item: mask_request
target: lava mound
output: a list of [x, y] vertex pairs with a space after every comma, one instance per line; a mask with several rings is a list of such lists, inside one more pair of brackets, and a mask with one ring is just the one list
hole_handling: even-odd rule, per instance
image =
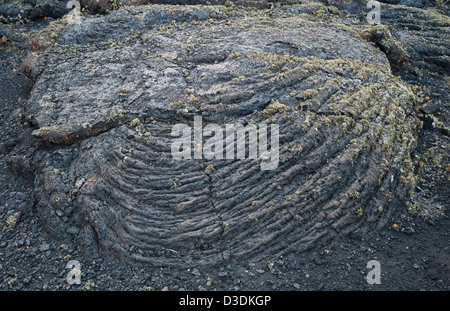
[[[415, 181], [409, 153], [415, 146], [414, 130], [418, 124], [413, 111], [414, 98], [408, 86], [392, 74], [387, 57], [376, 47], [343, 26], [325, 24], [305, 14], [266, 16], [260, 12], [241, 12], [223, 7], [173, 8], [169, 6], [144, 6], [115, 11], [105, 16], [90, 17], [77, 24], [65, 25], [45, 51], [38, 52], [28, 65], [36, 81], [29, 102], [36, 126], [32, 133], [38, 144], [33, 160], [36, 213], [48, 233], [58, 239], [75, 241], [87, 256], [96, 256], [104, 253], [132, 262], [163, 266], [213, 266], [229, 260], [273, 260], [283, 255], [326, 243], [341, 235], [379, 229], [403, 213]], [[202, 129], [212, 125], [240, 124], [260, 129], [263, 124], [278, 126], [278, 160], [275, 169], [261, 170], [261, 158], [251, 158], [248, 150], [245, 158], [174, 158], [172, 130], [179, 124], [192, 129], [200, 116]], [[235, 138], [223, 141], [224, 150], [238, 143]], [[192, 153], [198, 147], [192, 135]], [[203, 135], [203, 147], [209, 138]]]

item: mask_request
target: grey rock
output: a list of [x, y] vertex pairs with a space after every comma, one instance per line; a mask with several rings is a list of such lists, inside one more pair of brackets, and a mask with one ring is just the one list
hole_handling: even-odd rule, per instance
[[32, 276], [26, 276], [23, 280], [22, 282], [25, 284], [29, 284], [31, 282], [32, 278]]
[[36, 20], [40, 18], [46, 17], [59, 18], [66, 14], [71, 10], [66, 7], [67, 2], [63, 1], [53, 0], [38, 0], [34, 1], [7, 1], [0, 3], [0, 16], [4, 21], [21, 22], [26, 18], [32, 20]]
[[[415, 62], [422, 57], [425, 61], [416, 65], [420, 70], [447, 63], [443, 53], [448, 48], [435, 37], [426, 40], [443, 47], [424, 58], [430, 48], [423, 43], [414, 44], [416, 31], [434, 30], [419, 17], [417, 26], [404, 14], [403, 20], [410, 28], [374, 27], [365, 32], [365, 39], [341, 23], [325, 24], [312, 15], [294, 15], [316, 10], [318, 5], [305, 5], [291, 10], [291, 17], [274, 10], [268, 19], [265, 11], [247, 12], [238, 8], [230, 9], [209, 6], [185, 7], [156, 6], [121, 9], [102, 16], [91, 16], [62, 30], [55, 45], [35, 52], [34, 62], [29, 61], [29, 75], [35, 82], [25, 112], [34, 116], [35, 125], [23, 134], [28, 145], [19, 140], [11, 142], [11, 158], [21, 156], [28, 160], [21, 170], [30, 172], [36, 213], [45, 230], [51, 237], [77, 245], [84, 256], [95, 257], [102, 253], [136, 264], [179, 267], [222, 266], [225, 261], [251, 259], [260, 263], [275, 255], [304, 250], [319, 242], [334, 238], [334, 231], [361, 229], [355, 237], [385, 225], [387, 218], [402, 214], [409, 189], [407, 184], [399, 182], [413, 169], [407, 165], [409, 155], [415, 144], [414, 131], [418, 123], [412, 106], [413, 94], [397, 74], [414, 70]], [[172, 129], [175, 124], [191, 125], [196, 115], [201, 115], [204, 123], [280, 124], [282, 148], [278, 170], [261, 172], [259, 161], [194, 160], [175, 161], [171, 155]], [[357, 203], [372, 202], [379, 189], [390, 185], [379, 166], [380, 161], [388, 163], [397, 184], [391, 201], [377, 198], [385, 213], [355, 220]], [[412, 12], [415, 17], [417, 9], [386, 5], [386, 21], [393, 23], [395, 14]], [[319, 205], [324, 214], [313, 215]], [[406, 161], [392, 161], [400, 154]], [[205, 171], [211, 163], [215, 170]], [[351, 195], [341, 189], [352, 189]]]
[[423, 105], [420, 109], [423, 112], [429, 114], [433, 114], [437, 112], [441, 106], [441, 103], [439, 102], [433, 103], [427, 103]]
[[[147, 27], [142, 26], [138, 17], [144, 13], [142, 8], [119, 10], [104, 16], [88, 18], [78, 25], [70, 25], [58, 38], [60, 45], [53, 48], [54, 64], [43, 69], [34, 86], [29, 109], [39, 126], [31, 133], [38, 141], [58, 145], [58, 155], [42, 150], [33, 165], [37, 167], [35, 182], [38, 215], [51, 235], [64, 240], [76, 240], [84, 252], [95, 254], [97, 249], [135, 261], [150, 262], [155, 265], [187, 265], [204, 266], [220, 264], [231, 257], [263, 259], [276, 250], [303, 247], [295, 243], [312, 243], [313, 236], [327, 234], [327, 230], [307, 236], [300, 225], [280, 241], [265, 241], [261, 238], [285, 227], [261, 225], [257, 222], [232, 226], [239, 219], [247, 219], [250, 214], [258, 215], [266, 209], [276, 222], [276, 209], [269, 200], [264, 204], [250, 204], [250, 209], [238, 208], [246, 202], [240, 191], [227, 182], [236, 178], [244, 189], [248, 182], [240, 177], [246, 170], [264, 191], [263, 196], [279, 195], [272, 188], [280, 176], [271, 171], [262, 179], [256, 161], [238, 161], [233, 164], [216, 160], [212, 162], [215, 169], [205, 178], [205, 164], [190, 160], [174, 162], [170, 153], [171, 138], [170, 133], [175, 121], [185, 123], [200, 114], [205, 122], [277, 122], [286, 144], [308, 146], [325, 138], [307, 131], [308, 114], [330, 116], [328, 125], [319, 119], [308, 125], [314, 128], [333, 127], [333, 141], [343, 136], [341, 145], [331, 144], [328, 148], [330, 153], [343, 152], [351, 138], [342, 131], [344, 120], [337, 115], [351, 116], [360, 112], [345, 102], [346, 92], [352, 92], [361, 85], [373, 85], [373, 104], [377, 101], [377, 110], [365, 105], [365, 114], [376, 113], [385, 95], [402, 107], [403, 114], [395, 115], [403, 132], [410, 131], [415, 121], [407, 99], [412, 96], [390, 72], [390, 62], [384, 54], [354, 33], [342, 28], [285, 16], [272, 17], [268, 29], [262, 15], [223, 20], [216, 8], [208, 7], [166, 9], [156, 5], [147, 11]], [[310, 174], [306, 167], [324, 165], [324, 154], [297, 158], [292, 152], [283, 151], [281, 168], [298, 167], [296, 178], [300, 180]], [[166, 251], [144, 252], [137, 256], [133, 249], [139, 245], [161, 245]], [[334, 112], [326, 102], [332, 94], [342, 103], [339, 112]], [[92, 176], [77, 192], [73, 192], [72, 180], [78, 180], [81, 176]], [[72, 193], [72, 201], [52, 199], [51, 193]], [[341, 188], [329, 180], [322, 188], [334, 192]], [[64, 220], [53, 215], [53, 210], [70, 210]], [[155, 207], [177, 211], [175, 215], [159, 215]], [[209, 232], [206, 239], [198, 240], [199, 224]], [[294, 90], [308, 106], [299, 109], [298, 99], [290, 95]], [[373, 195], [367, 183], [359, 196], [368, 198]], [[282, 184], [285, 193], [295, 193], [294, 184]], [[121, 170], [137, 179], [136, 183], [123, 180]], [[152, 13], [163, 26], [149, 27]], [[219, 218], [229, 220], [228, 230], [223, 230]], [[405, 135], [396, 144], [406, 143], [413, 137]], [[75, 143], [82, 152], [73, 153], [70, 145]], [[139, 193], [134, 199], [128, 198], [130, 189]], [[364, 156], [378, 158], [384, 156], [376, 152]], [[354, 206], [354, 201], [348, 198], [342, 205]], [[64, 169], [64, 175], [54, 173], [54, 168]], [[175, 180], [171, 172], [175, 169], [181, 172]], [[180, 99], [187, 112], [175, 105]], [[162, 226], [173, 228], [167, 231], [154, 230]], [[289, 124], [284, 118], [287, 113], [294, 121]], [[336, 166], [324, 166], [323, 170], [336, 170]], [[346, 169], [342, 168], [337, 174], [345, 176]], [[298, 224], [293, 216], [287, 223]], [[85, 71], [95, 64], [96, 71]], [[190, 211], [195, 209], [197, 213], [194, 219]], [[172, 176], [161, 181], [158, 176]], [[361, 125], [368, 132], [375, 130]], [[129, 209], [137, 214], [131, 218]], [[213, 213], [212, 205], [220, 214]], [[222, 195], [230, 191], [231, 197]], [[174, 224], [181, 222], [186, 228]], [[299, 208], [311, 208], [309, 204]], [[131, 205], [121, 206], [126, 201]]]
[[99, 43], [112, 39], [116, 40], [127, 35], [130, 35], [131, 31], [138, 31], [141, 27], [138, 18], [127, 11], [119, 10], [121, 11], [114, 11], [105, 16], [102, 16], [96, 19], [89, 19], [85, 20], [81, 23], [76, 23], [70, 26], [63, 35], [58, 38], [58, 44], [65, 45]]
[[[445, 79], [449, 76], [450, 61], [447, 56], [450, 52], [449, 36], [450, 22], [448, 16], [445, 11], [419, 9], [421, 0], [402, 0], [404, 4], [419, 8], [410, 9], [406, 6], [398, 6], [400, 0], [393, 0], [391, 1], [383, 1], [381, 18], [382, 24], [386, 26], [395, 40], [401, 42], [408, 56], [408, 60], [404, 67], [394, 68], [394, 74], [400, 76], [405, 80], [411, 82], [412, 85], [421, 85], [426, 87], [429, 93], [440, 94], [440, 100], [443, 102], [449, 102], [450, 98], [446, 87], [447, 83]], [[363, 23], [367, 26], [365, 19], [365, 14], [369, 11], [366, 7], [366, 1], [358, 0], [350, 1], [336, 1], [333, 5], [340, 9], [362, 17]], [[423, 1], [422, 4], [428, 4], [428, 1]]]
[[222, 271], [218, 273], [219, 278], [226, 278], [228, 274], [227, 272], [222, 272]]
[[43, 243], [39, 248], [40, 251], [45, 252], [43, 251], [48, 251], [50, 249], [50, 245], [46, 243]]
[[424, 1], [420, 0], [400, 0], [399, 4], [402, 5], [413, 7], [420, 8], [422, 8], [424, 5], [425, 4]]

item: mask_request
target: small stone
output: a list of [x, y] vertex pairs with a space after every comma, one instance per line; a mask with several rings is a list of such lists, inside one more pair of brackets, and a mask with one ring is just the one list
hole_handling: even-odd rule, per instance
[[431, 116], [427, 115], [425, 116], [420, 118], [423, 123], [423, 128], [426, 130], [433, 130], [435, 127], [434, 120]]
[[192, 274], [196, 276], [200, 276], [201, 274], [197, 268], [194, 268], [191, 272]]
[[225, 278], [227, 276], [227, 272], [219, 272], [218, 275], [220, 278]]
[[301, 286], [297, 283], [294, 283], [293, 285], [296, 289], [300, 289]]
[[162, 289], [162, 291], [169, 291], [169, 288], [166, 286], [165, 285]]
[[50, 245], [45, 243], [43, 243], [39, 248], [39, 250], [45, 252], [43, 251], [48, 251], [50, 249]]
[[78, 233], [78, 229], [76, 227], [72, 226], [68, 228], [67, 231], [69, 233], [74, 235]]
[[423, 112], [427, 114], [432, 114], [438, 111], [441, 105], [438, 103], [426, 103], [419, 109]]
[[30, 276], [28, 276], [24, 278], [22, 282], [25, 284], [29, 284], [31, 280], [32, 277]]
[[228, 251], [224, 251], [222, 254], [223, 259], [225, 260], [229, 260], [230, 258], [230, 252]]
[[256, 269], [256, 272], [260, 274], [264, 274], [266, 272], [264, 270], [260, 269]]

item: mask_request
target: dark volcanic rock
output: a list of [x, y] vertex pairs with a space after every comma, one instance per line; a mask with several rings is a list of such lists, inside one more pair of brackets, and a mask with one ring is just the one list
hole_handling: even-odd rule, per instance
[[[319, 243], [359, 229], [361, 233], [381, 227], [402, 212], [415, 181], [409, 153], [415, 147], [414, 130], [418, 123], [414, 113], [414, 97], [408, 85], [393, 75], [386, 54], [347, 27], [322, 23], [313, 16], [265, 16], [264, 12], [242, 13], [220, 7], [187, 8], [150, 6], [120, 10], [107, 16], [87, 18], [81, 25], [71, 25], [58, 32], [58, 45], [49, 44], [47, 49], [38, 51], [29, 68], [36, 80], [26, 113], [34, 116], [36, 128], [31, 134], [41, 143], [34, 152], [31, 166], [34, 173], [36, 212], [46, 231], [60, 240], [75, 240], [86, 255], [93, 256], [100, 252], [116, 255], [127, 260], [157, 265], [198, 266], [216, 265], [228, 260], [251, 258], [260, 262], [286, 253], [302, 251]], [[192, 125], [195, 116], [202, 116], [204, 124], [278, 124], [280, 135], [279, 165], [276, 169], [263, 171], [259, 159], [227, 160], [186, 159], [177, 161], [171, 155], [172, 129], [177, 124]], [[175, 21], [158, 25], [151, 21], [153, 16], [173, 14]]]
[[58, 18], [62, 17], [72, 9], [67, 8], [67, 2], [63, 1], [55, 0], [36, 0], [34, 1], [5, 1], [0, 4], [0, 17], [3, 17], [3, 20], [8, 22], [13, 21], [13, 22], [22, 21], [25, 19], [36, 20], [40, 18], [47, 17]]
[[[380, 33], [375, 36], [369, 36], [376, 45], [387, 54], [388, 58], [403, 60], [401, 67], [391, 62], [394, 75], [399, 75], [404, 79], [412, 84], [426, 86], [428, 94], [435, 94], [434, 99], [448, 106], [450, 100], [448, 93], [450, 62], [450, 20], [448, 8], [440, 10], [436, 8], [422, 9], [415, 5], [409, 7], [402, 5], [392, 5], [387, 3], [404, 4], [403, 1], [382, 1], [381, 8], [381, 26], [370, 27], [366, 22], [366, 16], [370, 9], [366, 8], [367, 1], [358, 0], [346, 1], [330, 1], [324, 0], [325, 3], [330, 3], [341, 10], [345, 10], [359, 17], [366, 30], [373, 34]], [[382, 39], [391, 37], [394, 40], [393, 48], [387, 49]], [[386, 42], [393, 42], [392, 40], [383, 40]], [[404, 56], [399, 58], [394, 55]]]

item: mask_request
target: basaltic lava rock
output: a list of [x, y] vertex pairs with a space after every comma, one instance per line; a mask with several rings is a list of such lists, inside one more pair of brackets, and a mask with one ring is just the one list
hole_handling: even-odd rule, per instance
[[[24, 67], [35, 82], [29, 101], [36, 128], [32, 134], [40, 143], [32, 159], [37, 216], [48, 233], [57, 239], [75, 241], [88, 257], [104, 253], [132, 262], [163, 266], [213, 266], [229, 260], [271, 260], [292, 252], [299, 252], [355, 231], [363, 233], [381, 228], [403, 212], [415, 181], [409, 153], [415, 146], [414, 130], [418, 124], [413, 111], [414, 97], [407, 85], [391, 73], [389, 61], [381, 51], [347, 27], [323, 23], [308, 14], [268, 15], [263, 11], [242, 10], [220, 6], [179, 7], [154, 5], [121, 9], [102, 16], [83, 18], [82, 23], [66, 25], [59, 20], [35, 36], [54, 30], [53, 40], [28, 60]], [[202, 116], [203, 126], [210, 124], [277, 124], [279, 128], [279, 164], [275, 170], [260, 170], [260, 159], [174, 159], [171, 152], [173, 126], [181, 123], [192, 127], [195, 116]]]

